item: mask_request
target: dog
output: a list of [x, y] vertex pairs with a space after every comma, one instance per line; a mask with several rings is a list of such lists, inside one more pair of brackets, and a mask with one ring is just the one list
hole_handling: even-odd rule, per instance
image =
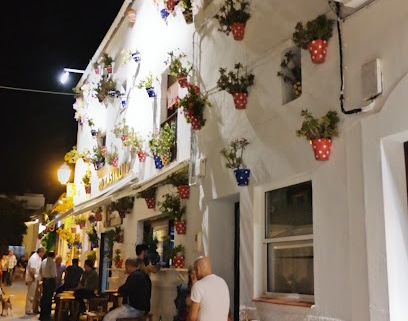
[[10, 316], [13, 316], [12, 309], [11, 297], [14, 297], [14, 295], [9, 295], [7, 298], [2, 288], [0, 288], [0, 299], [2, 306], [2, 310], [1, 315], [4, 316], [8, 316], [9, 314], [9, 309], [10, 311]]

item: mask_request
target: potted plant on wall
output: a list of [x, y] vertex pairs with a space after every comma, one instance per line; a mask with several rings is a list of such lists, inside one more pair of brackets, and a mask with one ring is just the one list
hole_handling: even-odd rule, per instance
[[183, 268], [184, 264], [184, 252], [185, 250], [183, 245], [179, 244], [178, 243], [171, 251], [171, 255], [173, 262], [174, 269], [175, 268]]
[[249, 6], [249, 1], [243, 0], [226, 0], [219, 10], [220, 13], [216, 14], [215, 17], [219, 22], [220, 26], [218, 30], [227, 34], [228, 36], [231, 31], [235, 40], [241, 41], [244, 37], [246, 22], [250, 19]]
[[98, 248], [99, 246], [98, 241], [99, 243], [99, 237], [96, 230], [96, 223], [92, 223], [94, 224], [90, 224], [89, 228], [86, 231], [88, 238], [88, 239], [91, 244], [91, 248]]
[[117, 211], [119, 212], [119, 217], [124, 218], [126, 213], [130, 213], [133, 208], [134, 202], [134, 197], [128, 196], [119, 199], [111, 203], [108, 207], [110, 212]]
[[181, 219], [186, 211], [186, 207], [182, 206], [180, 197], [178, 194], [174, 194], [166, 193], [162, 202], [158, 202], [159, 209], [162, 213], [166, 213], [170, 218], [174, 220], [174, 224], [177, 234], [186, 234], [186, 221]]
[[191, 0], [180, 0], [180, 4], [182, 8], [182, 13], [184, 17], [186, 23], [189, 24], [193, 23], [193, 19], [192, 4]]
[[118, 158], [118, 154], [116, 146], [114, 146], [112, 151], [107, 151], [105, 156], [108, 163], [108, 164], [113, 166], [114, 167], [118, 167], [118, 163], [119, 159]]
[[175, 172], [169, 175], [165, 181], [167, 183], [171, 184], [176, 187], [179, 193], [181, 199], [188, 199], [189, 197], [189, 175], [188, 168], [186, 167], [181, 170]]
[[151, 72], [150, 72], [148, 76], [141, 80], [137, 86], [139, 89], [144, 88], [145, 88], [147, 93], [149, 97], [156, 97], [156, 93], [153, 84], [153, 80], [159, 81], [157, 77], [153, 78], [153, 76]]
[[329, 19], [324, 15], [320, 15], [315, 19], [307, 22], [305, 27], [302, 22], [298, 22], [295, 27], [295, 31], [292, 36], [294, 43], [300, 48], [304, 49], [308, 49], [311, 56], [312, 62], [318, 64], [325, 62], [326, 56], [326, 50], [328, 45], [328, 41], [332, 36], [333, 27], [334, 21], [333, 19]]
[[91, 162], [94, 164], [95, 170], [98, 170], [102, 168], [105, 164], [105, 156], [107, 152], [106, 146], [98, 147], [100, 146], [94, 146], [93, 149], [93, 154], [91, 158]]
[[245, 71], [242, 75], [240, 73], [244, 66], [240, 63], [236, 63], [234, 68], [236, 72], [232, 71], [227, 72], [226, 68], [219, 68], [220, 77], [217, 82], [217, 86], [220, 90], [224, 90], [231, 94], [232, 94], [236, 110], [237, 109], [244, 109], [246, 108], [248, 92], [248, 88], [254, 84], [254, 75]]
[[281, 70], [277, 72], [277, 76], [282, 78], [283, 81], [292, 85], [293, 92], [297, 98], [302, 94], [301, 79], [301, 70], [300, 66], [296, 63], [295, 58], [295, 54], [290, 50], [286, 52], [280, 64]]
[[187, 87], [188, 82], [187, 81], [187, 77], [191, 70], [192, 70], [192, 66], [190, 62], [187, 61], [183, 66], [182, 59], [186, 57], [186, 53], [181, 53], [177, 54], [172, 51], [171, 50], [168, 54], [168, 58], [166, 62], [164, 63], [168, 64], [169, 68], [169, 74], [176, 77], [181, 88], [183, 88]]
[[116, 88], [117, 85], [115, 81], [111, 78], [107, 79], [106, 77], [102, 77], [99, 82], [96, 89], [94, 89], [95, 92], [99, 102], [103, 102], [106, 97], [109, 96], [114, 97], [120, 93]]
[[112, 67], [113, 59], [111, 56], [104, 52], [102, 55], [101, 59], [102, 63], [103, 64], [105, 69], [106, 69], [108, 74], [111, 74], [113, 69]]
[[328, 160], [330, 156], [331, 147], [332, 141], [331, 142], [332, 137], [338, 136], [338, 124], [340, 120], [338, 116], [336, 111], [328, 111], [327, 114], [320, 119], [314, 118], [311, 112], [307, 110], [302, 110], [300, 115], [304, 118], [302, 125], [300, 129], [295, 132], [298, 137], [303, 136], [311, 143], [315, 155], [315, 159], [321, 161]]
[[114, 261], [115, 267], [119, 269], [122, 268], [123, 260], [121, 257], [121, 251], [120, 249], [116, 249], [115, 251], [115, 255], [113, 259]]
[[150, 210], [151, 209], [155, 208], [156, 202], [156, 192], [157, 188], [156, 186], [152, 186], [138, 193], [137, 196], [139, 198], [144, 198], [147, 206]]
[[99, 75], [100, 73], [100, 65], [98, 61], [94, 61], [93, 64], [93, 68], [95, 72], [95, 74]]
[[184, 116], [187, 122], [190, 123], [193, 130], [199, 130], [205, 125], [206, 121], [204, 117], [204, 111], [205, 107], [211, 107], [211, 104], [208, 99], [206, 95], [201, 94], [199, 87], [194, 85], [188, 85], [188, 93], [180, 100], [177, 96], [176, 102], [174, 105], [175, 108], [182, 108]]
[[175, 121], [166, 122], [161, 128], [158, 132], [153, 133], [149, 142], [149, 147], [153, 155], [155, 163], [155, 167], [158, 169], [162, 168], [164, 164], [165, 165], [169, 164], [171, 160], [171, 150], [175, 144], [175, 138], [176, 132]]
[[79, 215], [75, 217], [75, 224], [80, 226], [80, 229], [83, 229], [85, 226], [86, 220], [86, 216], [84, 215]]
[[240, 168], [243, 164], [243, 153], [245, 149], [249, 144], [248, 140], [244, 138], [240, 138], [238, 139], [232, 140], [229, 144], [228, 148], [223, 148], [220, 153], [224, 156], [227, 161], [226, 166], [228, 168], [234, 169], [234, 173], [239, 186], [244, 186], [249, 184], [250, 169], [246, 168]]
[[90, 194], [91, 192], [91, 172], [89, 168], [88, 168], [82, 178], [82, 181], [84, 185], [86, 194]]

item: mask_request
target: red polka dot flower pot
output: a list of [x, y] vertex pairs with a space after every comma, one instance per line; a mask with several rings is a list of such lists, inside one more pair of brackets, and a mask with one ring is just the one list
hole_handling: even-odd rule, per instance
[[182, 255], [178, 255], [173, 257], [173, 264], [174, 268], [183, 268], [184, 264], [184, 257]]
[[312, 62], [316, 64], [320, 64], [325, 62], [326, 58], [326, 52], [328, 44], [327, 40], [318, 39], [317, 40], [313, 40], [309, 42], [308, 47]]
[[231, 30], [234, 40], [239, 41], [243, 40], [244, 38], [245, 28], [245, 24], [240, 22], [234, 22], [231, 26]]
[[174, 224], [175, 229], [177, 233], [177, 234], [182, 235], [186, 234], [186, 221], [184, 220], [180, 221], [175, 221]]
[[189, 197], [189, 185], [180, 185], [178, 186], [177, 187], [178, 191], [181, 199], [188, 199]]
[[145, 203], [146, 201], [147, 208], [152, 209], [154, 209], [156, 204], [156, 201], [154, 197], [147, 197], [149, 198], [145, 198]]
[[241, 109], [246, 109], [247, 101], [248, 94], [246, 93], [235, 93], [233, 94], [233, 98], [234, 104], [236, 109], [240, 110]]
[[311, 141], [311, 143], [315, 157], [316, 160], [323, 161], [329, 160], [332, 142], [331, 143], [331, 139], [327, 138], [319, 138]]

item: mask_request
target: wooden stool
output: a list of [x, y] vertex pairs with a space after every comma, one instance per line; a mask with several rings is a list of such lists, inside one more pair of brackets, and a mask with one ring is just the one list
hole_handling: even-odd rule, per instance
[[121, 305], [120, 298], [122, 298], [122, 296], [118, 293], [114, 293], [113, 296], [113, 308], [116, 308], [120, 306]]
[[89, 311], [99, 311], [98, 307], [102, 307], [102, 311], [100, 312], [107, 312], [108, 310], [108, 298], [104, 297], [100, 297], [99, 296], [95, 297], [91, 297], [89, 300]]
[[74, 296], [69, 296], [65, 295], [63, 296], [58, 296], [57, 295], [56, 300], [55, 321], [65, 321], [67, 320], [72, 321], [76, 321], [76, 320], [78, 316], [78, 302], [76, 301]]

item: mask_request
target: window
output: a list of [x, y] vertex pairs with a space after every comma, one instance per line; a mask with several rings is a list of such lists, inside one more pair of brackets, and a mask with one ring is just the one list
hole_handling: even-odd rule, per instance
[[314, 289], [313, 250], [313, 218], [312, 195], [312, 181], [308, 181], [293, 185], [265, 192], [265, 229], [264, 242], [266, 249], [266, 293], [274, 296], [296, 298], [304, 300], [313, 301]]

